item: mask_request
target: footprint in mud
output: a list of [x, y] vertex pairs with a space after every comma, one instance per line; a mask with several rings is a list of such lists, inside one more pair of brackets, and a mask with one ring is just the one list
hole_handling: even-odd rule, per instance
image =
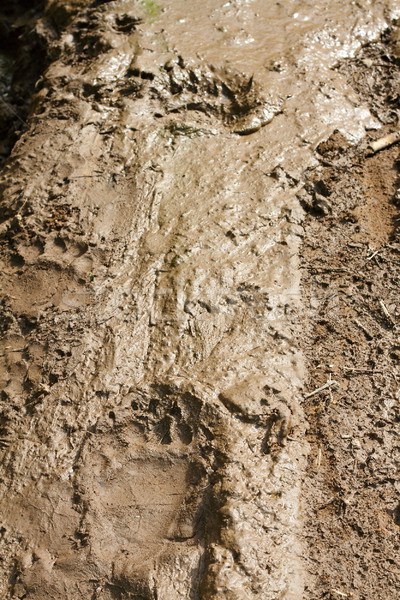
[[57, 235], [49, 238], [44, 244], [38, 240], [29, 245], [21, 244], [15, 257], [13, 267], [19, 270], [18, 279], [14, 278], [12, 285], [9, 276], [4, 283], [3, 290], [12, 300], [12, 307], [15, 312], [32, 315], [36, 313], [46, 305], [53, 305], [58, 307], [62, 310], [68, 310], [85, 306], [91, 302], [92, 293], [87, 284], [89, 275], [97, 265], [101, 263], [102, 257], [99, 253], [89, 254], [87, 244], [69, 238]]
[[[150, 600], [156, 597], [179, 599], [187, 596], [188, 584], [186, 578], [179, 583], [170, 581], [159, 573], [181, 567], [182, 573], [197, 572], [201, 554], [196, 523], [196, 514], [198, 510], [199, 486], [202, 479], [201, 471], [188, 454], [177, 451], [173, 443], [171, 448], [161, 450], [159, 442], [151, 448], [143, 438], [132, 435], [126, 430], [117, 437], [112, 432], [92, 438], [82, 455], [82, 465], [76, 479], [79, 502], [83, 508], [80, 530], [97, 565], [103, 565], [104, 573], [108, 574], [110, 597], [115, 593], [130, 593], [135, 598], [144, 598]], [[166, 587], [164, 595], [160, 595], [162, 586]], [[159, 595], [155, 596], [154, 587]]]
[[20, 274], [18, 280], [2, 282], [3, 293], [10, 298], [10, 306], [14, 313], [20, 315], [37, 316], [40, 310], [51, 305], [56, 306], [63, 310], [68, 310], [89, 304], [92, 297], [92, 292], [74, 273], [55, 264], [49, 263], [29, 267]]
[[[214, 118], [217, 126], [221, 123], [239, 135], [247, 135], [255, 132], [270, 122], [276, 114], [282, 112], [284, 99], [266, 94], [254, 80], [241, 73], [230, 69], [201, 68], [192, 61], [185, 62], [181, 57], [168, 62], [157, 75], [141, 70], [136, 66], [129, 70], [126, 76], [136, 81], [136, 87], [132, 88], [132, 82], [120, 90], [122, 94], [129, 95], [135, 91], [140, 93], [147, 80], [151, 82], [151, 95], [157, 98], [163, 106], [159, 115], [165, 114], [186, 117], [189, 111], [192, 115], [201, 114], [203, 120], [206, 115]], [[170, 131], [178, 135], [194, 136], [206, 133], [207, 129], [197, 128], [175, 120], [169, 122], [166, 127]]]
[[203, 472], [197, 460], [173, 447], [167, 449], [151, 443], [130, 424], [123, 427], [117, 432], [114, 427], [100, 426], [100, 430], [88, 437], [75, 467], [72, 481], [60, 480], [39, 482], [35, 491], [23, 491], [8, 510], [7, 521], [19, 529], [21, 541], [21, 553], [17, 560], [18, 575], [16, 579], [18, 588], [27, 599], [42, 600], [49, 598], [94, 598], [98, 600], [111, 600], [129, 598], [136, 600], [183, 600], [193, 596], [189, 589], [198, 585], [197, 579], [203, 551], [196, 518], [204, 487]]
[[94, 262], [92, 257], [88, 253], [88, 248], [87, 244], [81, 241], [77, 241], [61, 236], [57, 236], [47, 240], [45, 245], [43, 258], [50, 260], [54, 260], [66, 267], [72, 268], [78, 277], [84, 277], [92, 270]]

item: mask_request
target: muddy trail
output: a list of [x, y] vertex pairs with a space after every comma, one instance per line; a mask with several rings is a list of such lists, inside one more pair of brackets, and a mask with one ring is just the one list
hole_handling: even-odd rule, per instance
[[400, 145], [396, 136], [378, 150], [374, 143], [399, 132], [400, 90], [400, 13], [397, 2], [292, 1], [272, 4], [259, 0], [204, 1], [88, 0], [21, 2], [1, 11], [0, 78], [1, 111], [0, 286], [0, 441], [1, 457], [0, 595], [7, 600], [256, 600], [386, 600], [399, 594], [399, 359]]

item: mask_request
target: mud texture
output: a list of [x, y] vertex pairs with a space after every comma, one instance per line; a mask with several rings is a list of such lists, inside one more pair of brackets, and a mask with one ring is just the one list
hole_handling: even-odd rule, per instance
[[[0, 324], [1, 466], [0, 594], [7, 599], [160, 600], [290, 600], [349, 597], [359, 600], [395, 596], [399, 500], [395, 473], [398, 418], [397, 247], [398, 145], [371, 157], [368, 142], [398, 128], [398, 9], [393, 1], [368, 3], [324, 2], [316, 14], [315, 3], [211, 2], [85, 1], [50, 1], [28, 7], [23, 34], [9, 15], [15, 45], [6, 52], [36, 53], [33, 32], [39, 32], [43, 50], [20, 95], [11, 75], [4, 85], [5, 99], [25, 125], [20, 132], [4, 118], [6, 162], [1, 172], [0, 277], [2, 291]], [[307, 395], [331, 378], [337, 383], [312, 396]]]

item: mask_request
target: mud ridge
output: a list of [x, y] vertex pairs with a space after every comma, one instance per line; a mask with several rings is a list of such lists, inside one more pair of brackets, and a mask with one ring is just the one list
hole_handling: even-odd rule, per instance
[[[298, 568], [291, 531], [275, 519], [290, 519], [299, 493], [291, 475], [304, 453], [301, 442], [302, 415], [292, 398], [301, 364], [288, 338], [267, 327], [262, 329], [264, 340], [243, 372], [241, 345], [233, 340], [244, 335], [250, 348], [257, 323], [265, 310], [282, 312], [281, 300], [264, 309], [264, 281], [246, 283], [247, 272], [234, 266], [227, 281], [221, 264], [239, 252], [246, 256], [255, 243], [262, 244], [262, 236], [250, 226], [241, 243], [236, 240], [236, 218], [224, 199], [227, 180], [235, 187], [243, 184], [229, 165], [230, 151], [239, 135], [258, 131], [280, 112], [251, 78], [231, 70], [185, 65], [181, 56], [152, 70], [137, 67], [140, 16], [102, 4], [83, 11], [69, 21], [52, 46], [53, 59], [43, 75], [33, 99], [29, 135], [18, 140], [2, 174], [2, 353], [1, 357], [3, 458], [2, 465], [3, 505], [8, 525], [1, 540], [4, 553], [2, 592], [9, 597], [55, 598], [82, 595], [98, 598], [216, 598], [270, 598], [302, 584], [288, 575]], [[288, 252], [277, 258], [275, 284], [281, 288], [280, 264], [290, 260], [297, 239], [290, 234], [296, 223], [285, 225]], [[209, 138], [223, 164], [212, 167], [215, 198], [200, 181], [209, 177]], [[195, 247], [199, 238], [215, 267], [205, 275]], [[285, 556], [268, 575], [260, 565], [281, 551]], [[262, 364], [274, 356], [277, 343], [283, 354], [264, 376]], [[216, 210], [227, 211], [224, 226], [207, 216]], [[193, 213], [190, 194], [195, 188], [200, 199], [198, 213]], [[226, 360], [225, 340], [237, 347]], [[220, 238], [221, 257], [214, 257], [215, 238]], [[268, 544], [263, 543], [269, 523], [273, 533]], [[290, 421], [297, 434], [287, 443]], [[215, 379], [213, 360], [220, 364], [221, 374]]]

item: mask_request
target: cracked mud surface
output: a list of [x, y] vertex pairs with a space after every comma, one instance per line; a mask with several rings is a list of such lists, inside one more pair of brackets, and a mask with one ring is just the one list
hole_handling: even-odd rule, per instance
[[25, 20], [6, 15], [7, 45], [1, 50], [6, 58], [18, 51], [22, 62], [39, 41], [43, 50], [34, 91], [29, 80], [21, 97], [16, 76], [2, 78], [2, 96], [26, 123], [19, 130], [9, 112], [0, 118], [6, 141], [1, 175], [0, 272], [1, 491], [0, 592], [5, 599], [162, 600], [288, 600], [338, 598], [387, 600], [398, 588], [399, 491], [396, 475], [398, 460], [398, 201], [399, 171], [398, 144], [371, 156], [368, 142], [398, 129], [399, 95], [397, 4], [388, 1], [357, 7], [346, 2], [325, 2], [316, 13], [315, 3], [205, 2], [190, 8], [180, 1], [53, 2], [28, 7]]

